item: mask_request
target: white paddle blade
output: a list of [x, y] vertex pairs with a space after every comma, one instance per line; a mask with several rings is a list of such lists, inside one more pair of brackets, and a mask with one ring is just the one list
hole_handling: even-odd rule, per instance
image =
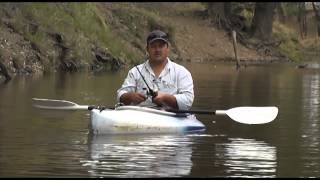
[[229, 117], [238, 122], [248, 124], [261, 124], [268, 123], [274, 120], [276, 117], [278, 113], [278, 108], [273, 106], [268, 106], [266, 107], [239, 107], [230, 109], [226, 111], [226, 113]]
[[73, 102], [62, 100], [45, 99], [33, 98], [32, 97], [32, 102], [34, 107], [42, 109], [62, 110], [88, 110], [88, 106], [83, 105], [83, 106], [77, 104]]

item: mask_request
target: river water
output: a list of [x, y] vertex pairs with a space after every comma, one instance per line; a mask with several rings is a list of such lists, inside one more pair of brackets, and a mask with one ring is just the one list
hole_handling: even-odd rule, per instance
[[41, 111], [32, 107], [31, 97], [54, 99], [63, 99], [86, 105], [102, 105], [113, 106], [115, 102], [115, 95], [128, 71], [101, 73], [58, 73], [42, 76], [17, 76], [9, 83], [0, 85], [0, 177], [320, 177], [320, 142], [319, 103], [320, 73], [318, 69], [298, 69], [294, 65], [280, 64], [250, 66], [236, 70], [234, 65], [223, 64], [191, 63], [182, 64], [190, 70], [194, 78], [195, 92], [194, 109], [215, 110], [224, 110], [240, 106], [276, 106], [280, 109], [277, 117], [272, 123], [256, 125], [249, 125], [238, 123], [226, 116], [197, 115], [198, 119], [206, 125], [206, 132], [197, 134], [173, 135], [135, 135], [91, 136], [88, 128], [90, 116], [89, 112], [84, 110], [68, 113]]

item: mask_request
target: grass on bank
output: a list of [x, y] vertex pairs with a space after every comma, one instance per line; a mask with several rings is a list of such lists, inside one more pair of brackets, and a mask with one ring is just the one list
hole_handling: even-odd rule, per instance
[[[15, 25], [19, 31], [24, 32], [25, 36], [32, 42], [36, 44], [42, 50], [47, 51], [49, 62], [52, 66], [57, 55], [52, 51], [54, 42], [48, 37], [48, 33], [58, 33], [62, 35], [67, 46], [72, 48], [72, 55], [79, 61], [85, 64], [92, 60], [93, 57], [92, 52], [92, 46], [95, 45], [99, 47], [107, 48], [110, 53], [114, 56], [125, 60], [128, 59], [135, 58], [135, 54], [127, 50], [125, 46], [121, 41], [121, 39], [113, 34], [105, 22], [103, 14], [97, 7], [97, 3], [22, 3], [18, 6], [21, 11], [21, 16], [15, 18], [16, 20]], [[36, 31], [31, 31], [32, 25], [33, 24], [39, 27]]]

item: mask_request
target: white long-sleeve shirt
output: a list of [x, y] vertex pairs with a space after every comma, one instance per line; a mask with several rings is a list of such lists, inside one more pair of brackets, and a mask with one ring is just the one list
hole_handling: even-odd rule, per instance
[[[158, 78], [155, 75], [149, 63], [149, 60], [137, 66], [147, 83], [150, 88], [154, 90], [170, 94], [175, 96], [179, 109], [183, 110], [187, 110], [191, 108], [194, 98], [193, 81], [191, 73], [184, 67], [178, 64], [173, 62], [168, 58], [168, 62]], [[120, 102], [120, 98], [124, 93], [131, 92], [138, 92], [147, 95], [148, 88], [139, 72], [134, 66], [133, 68], [129, 70], [128, 74], [121, 87], [117, 92], [117, 101]], [[139, 104], [141, 106], [156, 106], [152, 102], [152, 98], [148, 96], [147, 100]]]

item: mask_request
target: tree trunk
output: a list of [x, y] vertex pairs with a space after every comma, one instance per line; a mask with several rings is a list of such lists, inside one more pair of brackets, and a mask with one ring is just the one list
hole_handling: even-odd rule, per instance
[[231, 8], [232, 10], [232, 4], [229, 2], [225, 2], [223, 6], [223, 10], [226, 18], [229, 18], [231, 16], [232, 12]]
[[208, 10], [209, 18], [210, 16], [213, 20], [215, 24], [217, 24], [218, 27], [221, 28], [226, 26], [228, 19], [231, 15], [231, 3], [229, 2], [211, 2], [209, 3], [208, 4]]
[[317, 9], [315, 2], [312, 2], [314, 12], [315, 12], [316, 21], [317, 29], [318, 37], [320, 37], [320, 8], [318, 7]]
[[297, 18], [298, 18], [299, 27], [300, 35], [302, 39], [305, 39], [307, 35], [307, 26], [306, 9], [305, 4], [303, 1], [302, 3], [298, 3], [298, 14]]
[[260, 3], [262, 2], [257, 2], [256, 5], [254, 15], [252, 22], [251, 31], [251, 36], [257, 38], [261, 40], [267, 40], [271, 37], [272, 33], [273, 21], [274, 15], [274, 11], [277, 5], [277, 3], [275, 2], [266, 2]]
[[283, 3], [282, 3], [278, 6], [276, 7], [278, 8], [276, 8], [279, 19], [280, 22], [285, 23], [287, 18], [285, 17], [287, 16], [286, 13], [285, 8]]
[[236, 31], [233, 30], [232, 32], [232, 36], [234, 49], [236, 64], [236, 68], [239, 69], [240, 67], [240, 60], [238, 59], [237, 50], [237, 46], [236, 35]]

